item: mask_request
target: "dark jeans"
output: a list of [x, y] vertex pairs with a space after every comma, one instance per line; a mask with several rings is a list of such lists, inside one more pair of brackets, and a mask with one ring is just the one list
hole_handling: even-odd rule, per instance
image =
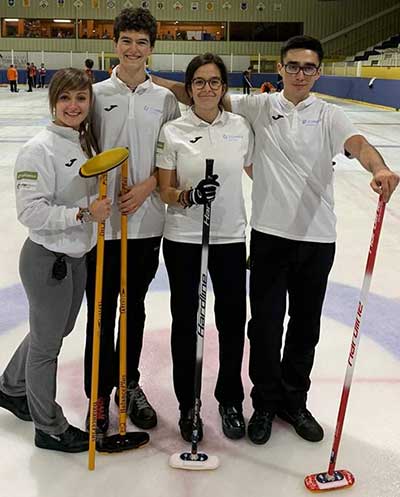
[[[291, 409], [305, 406], [310, 385], [310, 376], [320, 332], [320, 320], [329, 272], [333, 263], [336, 244], [295, 241], [265, 234], [253, 230], [251, 236], [251, 247], [250, 252], [251, 264], [250, 287], [251, 319], [248, 325], [248, 335], [250, 342], [250, 356], [249, 375], [254, 386], [251, 393], [254, 408], [264, 408], [274, 412], [282, 406]], [[287, 295], [289, 303], [289, 320], [282, 357], [281, 353]]]
[[11, 80], [9, 82], [10, 86], [10, 90], [11, 92], [15, 92], [19, 91], [17, 89], [17, 81], [15, 80]]
[[[246, 253], [245, 242], [219, 245], [210, 245], [208, 267], [212, 282], [215, 298], [214, 312], [219, 341], [219, 370], [215, 393], [216, 400], [223, 405], [234, 405], [240, 408], [244, 397], [241, 375], [246, 317]], [[200, 263], [201, 259], [201, 245], [174, 242], [164, 239], [163, 244], [164, 258], [169, 278], [171, 293], [170, 301], [172, 318], [171, 343], [173, 366], [173, 374], [174, 388], [181, 410], [187, 410], [194, 405], [194, 380], [196, 357], [196, 321], [199, 298]]]
[[250, 85], [249, 85], [245, 83], [243, 85], [243, 94], [245, 94], [250, 95], [251, 91], [251, 89]]
[[[145, 317], [145, 308], [144, 301], [149, 286], [156, 273], [158, 266], [161, 237], [156, 237], [145, 239], [128, 239], [127, 301], [127, 384], [132, 381], [138, 381], [140, 376], [138, 368], [142, 348]], [[114, 386], [118, 386], [119, 370], [119, 343], [115, 349], [114, 342], [114, 331], [117, 303], [120, 287], [120, 240], [110, 240], [105, 242], [101, 333], [100, 346], [100, 360], [98, 396], [109, 396]], [[86, 292], [88, 311], [85, 354], [85, 394], [90, 398], [91, 388], [91, 375], [94, 306], [96, 263], [96, 247], [87, 255], [88, 273]]]

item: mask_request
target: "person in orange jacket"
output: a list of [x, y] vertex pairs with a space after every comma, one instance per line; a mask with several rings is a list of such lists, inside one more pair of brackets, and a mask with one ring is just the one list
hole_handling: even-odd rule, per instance
[[7, 70], [7, 79], [10, 85], [10, 91], [13, 92], [18, 92], [17, 84], [18, 78], [18, 72], [16, 68], [15, 68], [13, 64], [11, 64]]

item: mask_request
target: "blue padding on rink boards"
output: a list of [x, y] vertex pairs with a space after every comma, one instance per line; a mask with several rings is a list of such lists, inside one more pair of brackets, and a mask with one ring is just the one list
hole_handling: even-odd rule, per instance
[[344, 77], [342, 76], [323, 76], [314, 84], [313, 91], [346, 99], [351, 99], [396, 108], [400, 108], [400, 80], [376, 79], [373, 84], [373, 88], [369, 88], [368, 84], [371, 78]]

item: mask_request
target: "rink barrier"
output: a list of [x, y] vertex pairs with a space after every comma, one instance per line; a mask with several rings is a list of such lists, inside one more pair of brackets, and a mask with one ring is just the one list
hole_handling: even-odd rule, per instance
[[[397, 111], [400, 107], [400, 80], [376, 79], [371, 87], [369, 78], [364, 78], [337, 76], [322, 76], [314, 85], [313, 90], [319, 93], [345, 99], [349, 99], [363, 102], [395, 108]], [[259, 88], [264, 81], [269, 81], [275, 85], [277, 81], [277, 73], [252, 73], [251, 80], [253, 87]], [[183, 82], [184, 78], [184, 72], [154, 71], [154, 74], [170, 79]], [[242, 72], [233, 72], [228, 74], [230, 87], [242, 87]], [[94, 75], [96, 83], [109, 77], [106, 71], [94, 70]], [[19, 69], [19, 84], [26, 84], [26, 72]], [[7, 84], [6, 74], [6, 70], [0, 70], [0, 84]], [[47, 70], [45, 82], [47, 85], [56, 70]]]

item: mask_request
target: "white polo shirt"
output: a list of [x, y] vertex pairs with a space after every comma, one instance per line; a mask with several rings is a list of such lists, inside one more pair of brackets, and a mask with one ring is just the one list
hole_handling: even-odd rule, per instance
[[[129, 175], [128, 184], [132, 185], [143, 181], [151, 176], [155, 168], [155, 161], [156, 145], [161, 126], [166, 122], [179, 116], [180, 112], [176, 99], [170, 91], [154, 84], [150, 78], [138, 86], [134, 92], [123, 82], [117, 76], [118, 65], [113, 71], [110, 79], [98, 83], [93, 86], [95, 97], [93, 115], [93, 120], [95, 131], [101, 150], [105, 150], [116, 147], [128, 147], [130, 152], [129, 161]], [[158, 192], [154, 191], [136, 212], [128, 216], [128, 238], [147, 238], [162, 235], [165, 216], [165, 207], [160, 198]], [[110, 219], [106, 224], [105, 239], [120, 239], [120, 214], [116, 204], [120, 190], [120, 173], [119, 168], [108, 173], [108, 196], [114, 201]]]
[[[211, 124], [202, 120], [190, 109], [185, 115], [163, 126], [157, 147], [157, 168], [176, 170], [177, 178], [177, 188], [186, 190], [196, 186], [205, 176], [206, 158], [214, 159], [214, 173], [218, 175], [219, 188], [211, 209], [210, 244], [219, 244], [245, 241], [246, 216], [242, 189], [242, 181], [243, 167], [250, 165], [253, 151], [253, 134], [247, 121], [240, 116], [228, 112], [222, 111]], [[185, 209], [180, 206], [168, 205], [164, 237], [171, 241], [191, 243], [201, 243], [202, 231], [203, 206], [194, 206]]]
[[22, 146], [15, 163], [15, 188], [17, 213], [19, 221], [29, 228], [29, 236], [32, 241], [54, 252], [64, 253], [72, 257], [81, 257], [96, 244], [96, 223], [82, 223], [76, 219], [80, 207], [88, 207], [97, 196], [97, 182], [95, 178], [83, 178], [79, 176], [79, 169], [87, 159], [80, 145], [79, 132], [71, 128], [56, 125], [52, 123]]
[[256, 137], [254, 154], [251, 227], [261, 232], [289, 239], [317, 242], [334, 242], [336, 238], [336, 218], [334, 211], [332, 158], [343, 150], [345, 141], [352, 136], [360, 134], [340, 108], [312, 96], [295, 106], [280, 93], [249, 96], [231, 96], [233, 111], [247, 118], [252, 126]]

